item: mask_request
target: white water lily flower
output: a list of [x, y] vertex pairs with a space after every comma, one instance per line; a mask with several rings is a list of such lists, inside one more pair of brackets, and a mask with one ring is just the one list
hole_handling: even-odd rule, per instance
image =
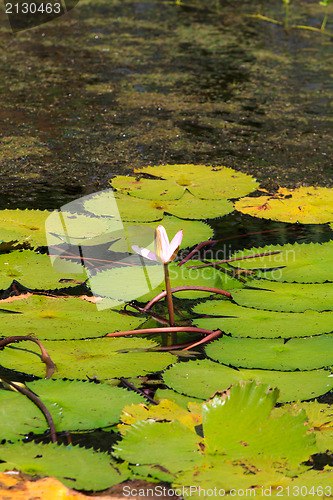
[[145, 248], [141, 248], [137, 245], [133, 245], [132, 248], [136, 253], [148, 259], [157, 261], [163, 264], [166, 264], [172, 261], [176, 256], [178, 252], [183, 236], [183, 230], [179, 230], [170, 243], [165, 229], [161, 224], [155, 229], [155, 238], [154, 243], [155, 253]]

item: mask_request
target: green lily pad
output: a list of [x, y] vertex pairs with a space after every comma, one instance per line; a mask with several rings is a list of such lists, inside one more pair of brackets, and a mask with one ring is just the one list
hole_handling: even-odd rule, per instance
[[126, 467], [117, 465], [107, 453], [96, 452], [90, 449], [82, 448], [78, 446], [66, 446], [57, 444], [15, 443], [0, 446], [0, 459], [6, 462], [0, 464], [0, 471], [17, 469], [26, 474], [37, 475], [42, 477], [47, 476], [55, 477], [68, 487], [76, 489], [93, 490], [101, 490], [123, 481], [129, 477], [129, 472]]
[[206, 348], [206, 354], [211, 358], [222, 363], [238, 367], [249, 368], [255, 368], [273, 370], [311, 370], [332, 365], [333, 345], [333, 334], [305, 338], [291, 339], [286, 342], [282, 339], [268, 339], [234, 338], [226, 336], [216, 341], [209, 344]]
[[157, 422], [150, 419], [148, 422], [140, 421], [130, 427], [123, 439], [114, 448], [114, 452], [115, 456], [134, 464], [145, 465], [159, 464], [167, 472], [174, 473], [201, 463], [202, 459], [198, 446], [200, 438], [197, 434], [176, 420], [171, 422]]
[[257, 275], [266, 279], [287, 282], [310, 283], [322, 283], [326, 281], [333, 281], [333, 241], [321, 244], [317, 243], [302, 244], [270, 245], [258, 248], [247, 249], [236, 253], [232, 257], [244, 257], [261, 253], [265, 253], [279, 251], [279, 254], [272, 255], [244, 260], [237, 263], [232, 263], [233, 268], [238, 266], [238, 269], [244, 269], [257, 270]]
[[[144, 258], [145, 267], [139, 266], [133, 266], [121, 267], [106, 270], [91, 276], [89, 280], [90, 287], [95, 295], [113, 298], [117, 305], [119, 300], [126, 302], [135, 299], [142, 301], [150, 300], [156, 295], [165, 289], [164, 272], [163, 265], [154, 263], [152, 266], [150, 261]], [[227, 290], [240, 285], [239, 281], [224, 274], [213, 268], [195, 269], [190, 269], [190, 267], [199, 263], [198, 261], [191, 261], [180, 267], [176, 263], [172, 262], [168, 265], [171, 285], [171, 287], [186, 286], [195, 286], [210, 287]], [[197, 290], [185, 291], [176, 292], [178, 297], [193, 299], [212, 295], [212, 292]]]
[[231, 385], [240, 381], [253, 380], [279, 388], [280, 392], [279, 402], [283, 402], [312, 399], [329, 391], [333, 388], [333, 377], [330, 377], [330, 371], [324, 370], [318, 370], [298, 372], [289, 372], [262, 370], [246, 370], [248, 369], [237, 370], [206, 359], [207, 360], [192, 361], [176, 364], [166, 371], [163, 376], [166, 385], [180, 393], [196, 397], [202, 399], [207, 399], [213, 395], [215, 391], [222, 391], [226, 389]]
[[59, 271], [52, 266], [49, 255], [44, 254], [39, 254], [30, 250], [17, 250], [7, 254], [0, 255], [0, 288], [8, 288], [14, 279], [30, 289], [51, 289], [75, 286], [79, 283], [83, 283], [87, 278], [83, 268], [79, 263], [68, 261], [62, 261], [61, 271]]
[[37, 434], [42, 433], [48, 429], [48, 425], [44, 416], [37, 406], [25, 396], [16, 392], [4, 390], [0, 390], [0, 405], [1, 409], [0, 416], [0, 439], [15, 440], [22, 438], [31, 431]]
[[63, 243], [70, 245], [90, 246], [94, 244], [98, 244], [105, 239], [108, 241], [110, 229], [116, 231], [118, 229], [122, 229], [122, 223], [113, 221], [110, 228], [110, 221], [106, 220], [102, 217], [93, 217], [82, 214], [55, 210], [49, 216], [45, 222], [45, 230], [47, 233], [47, 244], [49, 247], [54, 245], [56, 246]]
[[[126, 192], [140, 198], [156, 200], [156, 199], [167, 200], [180, 199], [183, 191], [188, 190], [194, 196], [201, 199], [214, 200], [238, 198], [256, 190], [259, 185], [254, 178], [248, 175], [223, 166], [212, 167], [203, 165], [183, 164], [169, 165], [165, 165], [135, 169], [137, 177], [126, 177], [122, 176], [116, 177], [111, 181], [113, 186], [121, 191]], [[140, 174], [148, 174], [153, 176], [162, 178], [163, 180], [140, 178]]]
[[290, 190], [286, 188], [279, 188], [278, 192], [273, 196], [249, 197], [242, 198], [235, 203], [235, 207], [238, 211], [261, 218], [276, 220], [291, 223], [315, 224], [322, 223], [331, 222], [333, 218], [333, 191], [331, 188], [319, 187], [302, 187]]
[[180, 200], [150, 200], [138, 198], [124, 194], [120, 192], [113, 193], [112, 189], [97, 194], [84, 202], [85, 209], [96, 216], [104, 216], [109, 217], [114, 216], [114, 210], [112, 203], [116, 202], [122, 222], [144, 222], [157, 221], [163, 219], [164, 213], [168, 213], [180, 218], [191, 219], [216, 218], [232, 212], [234, 208], [232, 203], [224, 199], [220, 200], [204, 200], [194, 197], [191, 193], [185, 192], [183, 196]]
[[46, 380], [38, 380], [38, 381], [26, 383], [27, 387], [35, 393], [42, 401], [50, 411], [56, 423], [56, 431], [79, 431], [94, 429], [102, 427], [108, 427], [118, 422], [124, 405], [145, 403], [145, 399], [134, 392], [128, 391], [119, 387], [113, 387], [106, 384], [97, 384], [80, 381]]
[[[84, 201], [84, 208], [96, 217], [112, 217], [117, 221], [119, 215], [119, 220], [123, 221], [146, 222], [161, 220], [163, 217], [164, 209], [156, 202], [148, 200], [143, 200], [128, 196], [117, 192], [115, 193], [111, 190], [105, 190], [89, 198]], [[117, 211], [117, 215], [115, 217], [115, 210]]]
[[193, 324], [201, 328], [212, 329], [220, 329], [237, 337], [266, 338], [275, 338], [280, 337], [284, 338], [312, 336], [331, 332], [333, 323], [333, 311], [320, 312], [308, 310], [302, 313], [287, 313], [255, 309], [239, 306], [227, 300], [209, 300], [203, 303], [197, 305], [192, 309], [195, 313], [211, 315], [217, 317], [194, 319]]
[[[146, 374], [163, 369], [174, 361], [174, 357], [170, 353], [152, 352], [146, 352], [150, 348], [156, 346], [155, 342], [139, 338], [104, 338], [88, 340], [68, 341], [45, 341], [43, 344], [56, 365], [57, 369], [52, 378], [91, 379], [107, 379], [123, 377], [132, 377]], [[9, 369], [41, 377], [45, 377], [45, 366], [41, 361], [39, 348], [29, 342], [29, 347], [24, 343], [7, 347], [0, 353], [0, 359], [1, 365]]]
[[307, 419], [305, 412], [301, 412], [297, 416], [286, 413], [278, 418], [269, 418], [273, 408], [278, 398], [279, 392], [277, 388], [268, 393], [268, 386], [252, 382], [232, 386], [224, 398], [217, 396], [202, 406], [203, 430], [206, 446], [205, 453], [209, 455], [216, 454], [226, 455], [229, 459], [250, 458], [259, 458], [263, 456], [272, 457], [276, 460], [287, 460], [295, 465], [305, 460], [316, 451], [315, 445], [315, 438], [313, 434], [306, 434], [305, 423]]
[[30, 209], [22, 210], [18, 209], [14, 210], [9, 210], [0, 210], [0, 235], [2, 240], [9, 241], [16, 235], [16, 240], [29, 244], [33, 247], [47, 245], [45, 229], [45, 222], [50, 214], [50, 211], [34, 210]]
[[124, 315], [112, 310], [98, 311], [95, 304], [72, 297], [59, 297], [55, 298], [44, 296], [34, 295], [26, 299], [18, 300], [13, 302], [0, 304], [0, 308], [13, 312], [13, 314], [0, 312], [2, 332], [8, 335], [13, 331], [18, 330], [21, 335], [35, 334], [39, 340], [65, 340], [103, 337], [106, 334], [121, 330], [128, 330], [137, 328], [145, 319]]
[[309, 309], [317, 311], [326, 311], [333, 310], [333, 288], [331, 283], [315, 284], [282, 283], [269, 281], [255, 281], [252, 288], [245, 288], [236, 290], [231, 292], [234, 301], [241, 306], [252, 307], [259, 309], [289, 312], [301, 312]]

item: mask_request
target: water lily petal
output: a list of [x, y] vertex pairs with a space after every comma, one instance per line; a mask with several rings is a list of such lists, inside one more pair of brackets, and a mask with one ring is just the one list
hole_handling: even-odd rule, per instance
[[138, 245], [133, 245], [132, 248], [136, 253], [142, 256], [151, 260], [157, 261], [159, 259], [157, 259], [155, 254], [149, 250], [145, 248], [137, 246]]
[[176, 255], [178, 252], [183, 236], [183, 230], [179, 230], [181, 231], [178, 231], [172, 240], [169, 246], [169, 254], [170, 254], [168, 262], [173, 261], [176, 256]]
[[167, 263], [169, 259], [170, 252], [169, 251], [169, 246], [170, 246], [168, 237], [165, 228], [161, 225], [160, 225], [156, 228], [155, 233], [155, 241], [154, 239], [155, 254], [158, 261], [162, 263]]

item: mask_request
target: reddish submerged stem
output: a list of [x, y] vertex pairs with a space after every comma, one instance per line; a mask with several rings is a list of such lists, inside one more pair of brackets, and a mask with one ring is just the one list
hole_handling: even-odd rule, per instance
[[130, 335], [157, 333], [190, 332], [194, 332], [204, 334], [208, 334], [212, 333], [212, 330], [194, 327], [184, 327], [180, 326], [180, 327], [174, 326], [176, 327], [146, 328], [148, 329], [133, 330], [116, 332], [107, 334], [106, 337], [114, 337]]
[[43, 402], [31, 391], [27, 388], [8, 380], [2, 379], [4, 382], [12, 387], [18, 392], [24, 395], [30, 399], [41, 410], [45, 417], [50, 429], [52, 443], [56, 443], [56, 432], [54, 423], [51, 414]]
[[[174, 287], [170, 289], [172, 293], [174, 293], [186, 290], [196, 290], [205, 291], [217, 294], [220, 294], [225, 296], [229, 298], [233, 298], [229, 292], [216, 288], [209, 287], [195, 286], [181, 286], [179, 287]], [[164, 291], [154, 297], [143, 309], [144, 312], [148, 311], [154, 304], [163, 298], [167, 295], [167, 291]]]
[[46, 365], [46, 379], [51, 378], [55, 370], [55, 365], [52, 360], [42, 343], [33, 337], [28, 335], [26, 336], [11, 336], [4, 339], [0, 340], [0, 349], [12, 343], [15, 343], [23, 341], [31, 341], [35, 343], [40, 347], [42, 355], [42, 360]]

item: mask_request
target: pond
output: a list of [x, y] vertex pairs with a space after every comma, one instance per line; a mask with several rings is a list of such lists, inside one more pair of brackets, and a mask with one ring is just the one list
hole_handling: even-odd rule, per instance
[[[37, 343], [12, 345], [1, 352], [1, 376], [8, 381], [22, 381], [50, 410], [62, 447], [37, 447], [38, 442], [50, 443], [49, 426], [37, 408], [16, 392], [0, 391], [7, 420], [1, 424], [0, 471], [11, 465], [32, 476], [54, 475], [69, 487], [90, 492], [111, 488], [111, 494], [125, 494], [119, 483], [144, 488], [151, 480], [186, 498], [183, 487], [221, 488], [227, 496], [233, 490], [258, 492], [266, 486], [279, 493], [276, 473], [285, 488], [307, 488], [306, 494], [317, 495], [332, 482], [331, 469], [320, 476], [318, 470], [331, 463], [333, 444], [331, 429], [332, 380], [328, 369], [333, 350], [332, 241], [332, 122], [333, 12], [313, 1], [290, 3], [287, 28], [283, 29], [287, 1], [194, 2], [82, 0], [69, 13], [41, 26], [12, 34], [2, 13], [1, 89], [0, 128], [2, 145], [0, 181], [0, 247], [2, 336], [36, 334], [57, 365], [52, 380], [43, 380], [45, 369]], [[164, 224], [171, 239], [179, 229], [185, 229], [179, 260], [204, 239], [213, 238], [217, 243], [195, 255], [195, 259], [227, 259], [243, 250], [245, 255], [278, 251], [272, 262], [271, 255], [198, 271], [197, 284], [227, 290], [232, 299], [199, 292], [174, 293], [175, 323], [194, 331], [177, 333], [179, 344], [202, 340], [200, 329], [225, 331], [223, 339], [181, 351], [157, 350], [158, 345], [169, 343], [164, 333], [102, 339], [105, 333], [168, 326], [168, 310], [163, 300], [146, 315], [139, 314], [146, 302], [163, 289], [163, 283], [145, 293], [134, 293], [132, 306], [98, 309], [90, 302], [107, 283], [115, 283], [120, 299], [139, 279], [117, 266], [124, 257], [123, 240], [145, 246], [146, 230], [152, 242], [156, 225]], [[182, 167], [201, 165], [211, 195], [200, 196], [205, 180], [194, 186], [176, 178], [177, 188], [188, 185], [193, 211], [175, 218], [176, 204], [156, 206], [162, 216], [143, 220], [120, 210], [126, 232], [113, 242], [97, 240], [95, 245], [80, 241], [85, 230], [93, 239], [103, 236], [110, 218], [89, 202], [118, 182], [119, 208], [122, 196], [134, 204], [136, 183], [149, 184], [152, 171], [141, 180], [136, 170], [156, 165], [156, 176], [173, 183], [167, 164]], [[53, 250], [66, 256], [65, 267], [51, 267], [46, 252], [45, 222], [51, 212], [82, 198], [74, 238], [51, 243]], [[232, 168], [235, 191], [243, 172], [259, 183], [237, 195], [220, 195], [229, 206], [220, 218], [215, 216], [214, 179], [221, 165]], [[168, 264], [174, 285], [193, 284], [189, 262], [181, 272], [175, 263]], [[299, 196], [301, 186], [313, 186], [296, 206], [287, 205]], [[204, 405], [203, 401], [232, 384], [232, 388]], [[203, 198], [209, 199], [199, 218], [194, 214]], [[147, 264], [144, 273], [154, 282], [154, 267]], [[258, 195], [261, 200], [254, 213], [248, 208]], [[96, 454], [69, 444], [94, 447]], [[121, 177], [134, 175], [132, 188]], [[90, 229], [88, 215], [94, 214], [94, 230]], [[326, 33], [319, 32], [326, 12]], [[282, 201], [287, 204], [282, 211], [275, 207]], [[300, 399], [309, 403], [282, 404]], [[285, 428], [295, 437], [291, 445]], [[281, 390], [267, 391], [266, 383]], [[244, 380], [263, 383], [239, 385]], [[229, 428], [228, 439], [219, 430]], [[87, 275], [81, 275], [83, 258]], [[312, 431], [304, 435], [304, 424]]]

